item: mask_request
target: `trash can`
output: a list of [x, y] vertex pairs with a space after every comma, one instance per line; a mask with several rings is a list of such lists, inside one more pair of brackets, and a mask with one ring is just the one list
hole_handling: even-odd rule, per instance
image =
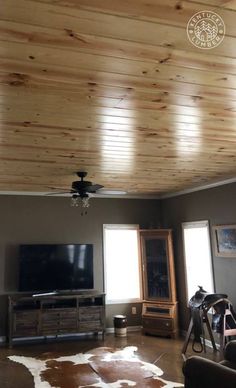
[[127, 335], [127, 319], [125, 315], [116, 315], [115, 317], [114, 315], [114, 320], [115, 336], [120, 337], [126, 337]]

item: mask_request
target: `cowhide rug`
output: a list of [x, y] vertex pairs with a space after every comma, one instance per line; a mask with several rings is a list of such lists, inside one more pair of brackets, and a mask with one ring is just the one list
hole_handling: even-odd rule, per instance
[[121, 350], [115, 350], [111, 348], [104, 348], [106, 347], [97, 348], [88, 353], [66, 356], [55, 358], [36, 358], [20, 356], [10, 356], [9, 359], [25, 366], [34, 377], [34, 388], [86, 388], [90, 387], [105, 388], [133, 387], [140, 388], [172, 388], [183, 387], [183, 385], [178, 383], [167, 381], [159, 377], [164, 373], [161, 369], [154, 365], [140, 360], [134, 354], [137, 348], [132, 345]]

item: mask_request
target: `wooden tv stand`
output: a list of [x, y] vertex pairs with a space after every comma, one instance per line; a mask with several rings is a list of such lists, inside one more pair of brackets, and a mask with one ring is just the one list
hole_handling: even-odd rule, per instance
[[94, 291], [85, 291], [81, 293], [74, 293], [66, 292], [65, 294], [61, 293], [49, 294], [32, 296], [32, 294], [23, 294], [21, 293], [8, 296], [9, 305], [8, 310], [8, 335], [9, 347], [13, 346], [13, 340], [17, 338], [43, 337], [70, 334], [86, 333], [90, 332], [97, 333], [101, 332], [104, 338], [105, 328], [105, 294]]

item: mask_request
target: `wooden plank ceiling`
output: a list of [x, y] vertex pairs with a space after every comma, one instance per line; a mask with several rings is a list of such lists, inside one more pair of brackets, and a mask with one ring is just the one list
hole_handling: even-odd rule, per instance
[[[0, 191], [48, 192], [62, 188], [69, 188], [75, 178], [74, 171], [87, 170], [89, 180], [104, 185], [105, 189], [124, 190], [131, 194], [146, 194], [163, 195], [236, 176], [236, 1], [214, 0], [184, 1], [166, 0], [1, 0], [0, 44], [1, 55], [0, 64]], [[193, 14], [206, 9], [214, 11], [222, 17], [226, 26], [226, 36], [219, 46], [210, 50], [197, 49], [188, 41], [186, 30], [187, 22]]]

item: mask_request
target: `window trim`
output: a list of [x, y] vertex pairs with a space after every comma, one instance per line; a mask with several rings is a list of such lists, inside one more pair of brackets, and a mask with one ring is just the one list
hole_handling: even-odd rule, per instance
[[142, 279], [142, 272], [140, 248], [140, 238], [139, 229], [140, 229], [138, 224], [103, 224], [103, 248], [104, 276], [104, 286], [105, 294], [107, 291], [107, 282], [106, 261], [106, 249], [105, 251], [106, 243], [106, 235], [105, 230], [108, 229], [113, 230], [117, 229], [124, 230], [136, 230], [137, 232], [137, 237], [138, 261], [139, 283], [139, 298], [116, 299], [106, 299], [106, 304], [116, 304], [137, 303], [141, 303], [143, 299], [142, 294], [143, 296]]
[[209, 221], [207, 220], [202, 220], [200, 221], [183, 222], [182, 225], [182, 240], [183, 252], [184, 262], [185, 286], [186, 302], [188, 307], [190, 297], [192, 296], [188, 296], [188, 285], [186, 261], [185, 241], [184, 238], [184, 230], [187, 226], [188, 229], [200, 227], [207, 227], [208, 235], [208, 242], [210, 257], [210, 271], [212, 279], [213, 291], [214, 293], [215, 291], [215, 280], [213, 268], [213, 263], [212, 250], [210, 234], [210, 228]]

